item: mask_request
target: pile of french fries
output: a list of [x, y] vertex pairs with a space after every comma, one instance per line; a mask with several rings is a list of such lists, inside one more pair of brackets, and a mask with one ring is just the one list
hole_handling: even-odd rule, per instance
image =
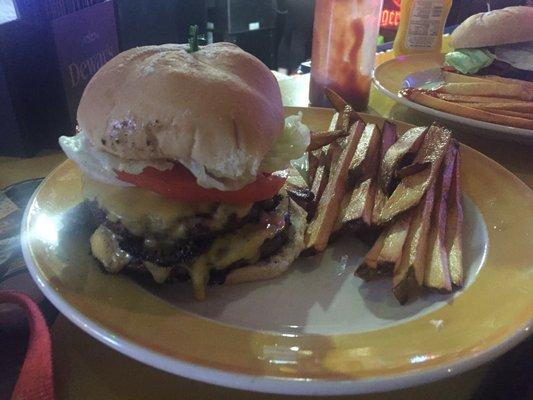
[[400, 94], [412, 101], [425, 106], [452, 114], [492, 123], [514, 127], [529, 129], [533, 129], [533, 83], [515, 79], [504, 78], [497, 76], [474, 76], [464, 75], [443, 70], [443, 84], [433, 90], [410, 88], [401, 90]]
[[404, 303], [418, 292], [418, 288], [424, 287], [443, 292], [449, 292], [463, 284], [462, 249], [462, 226], [463, 218], [458, 145], [447, 129], [434, 125], [427, 127], [415, 127], [399, 135], [394, 124], [386, 121], [381, 129], [360, 119], [359, 115], [335, 93], [328, 90], [326, 94], [338, 112], [333, 117], [329, 131], [313, 132], [308, 152], [309, 168], [307, 180], [288, 188], [289, 195], [309, 212], [305, 253], [312, 254], [323, 251], [337, 232], [345, 231], [373, 238], [373, 245], [354, 274], [366, 280], [384, 276], [392, 276], [394, 294], [400, 303]]

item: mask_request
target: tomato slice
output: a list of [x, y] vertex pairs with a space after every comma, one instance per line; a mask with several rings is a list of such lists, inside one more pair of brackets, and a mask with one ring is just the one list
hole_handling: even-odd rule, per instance
[[443, 65], [442, 67], [441, 65], [441, 70], [447, 72], [457, 72], [457, 70], [452, 66]]
[[242, 204], [251, 203], [271, 198], [278, 193], [287, 178], [285, 177], [269, 174], [265, 174], [259, 175], [255, 181], [238, 190], [232, 191], [223, 191], [215, 189], [207, 189], [200, 186], [196, 183], [196, 178], [188, 169], [181, 165], [176, 164], [172, 169], [161, 171], [151, 167], [145, 168], [141, 174], [132, 174], [120, 171], [115, 171], [118, 179], [157, 193], [167, 198], [182, 202], [217, 202], [237, 204]]

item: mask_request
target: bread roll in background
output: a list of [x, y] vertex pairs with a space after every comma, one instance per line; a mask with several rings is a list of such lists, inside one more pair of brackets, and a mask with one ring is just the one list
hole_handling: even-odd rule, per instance
[[450, 45], [455, 48], [474, 48], [496, 46], [507, 44], [526, 42], [533, 40], [533, 7], [519, 6], [515, 6], [502, 9], [476, 14], [469, 17], [453, 31], [450, 37]]

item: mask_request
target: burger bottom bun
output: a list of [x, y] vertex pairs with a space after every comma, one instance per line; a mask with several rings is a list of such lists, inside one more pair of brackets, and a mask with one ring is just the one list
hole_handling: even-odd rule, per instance
[[262, 260], [255, 264], [242, 267], [232, 271], [226, 277], [225, 284], [236, 284], [240, 283], [271, 279], [284, 273], [299, 255], [304, 248], [304, 236], [306, 228], [306, 220], [307, 214], [302, 208], [292, 201], [289, 206], [291, 219], [291, 225], [289, 228], [289, 238], [287, 242], [278, 253], [265, 260]]

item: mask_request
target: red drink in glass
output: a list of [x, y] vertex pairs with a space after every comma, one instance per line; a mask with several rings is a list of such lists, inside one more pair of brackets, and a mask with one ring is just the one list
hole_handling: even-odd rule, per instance
[[332, 89], [338, 93], [357, 110], [364, 110], [367, 106], [370, 88], [371, 74], [374, 64], [381, 9], [383, 0], [316, 0], [315, 6], [312, 53], [310, 95], [310, 103], [314, 106], [331, 106], [324, 94], [324, 87]]

